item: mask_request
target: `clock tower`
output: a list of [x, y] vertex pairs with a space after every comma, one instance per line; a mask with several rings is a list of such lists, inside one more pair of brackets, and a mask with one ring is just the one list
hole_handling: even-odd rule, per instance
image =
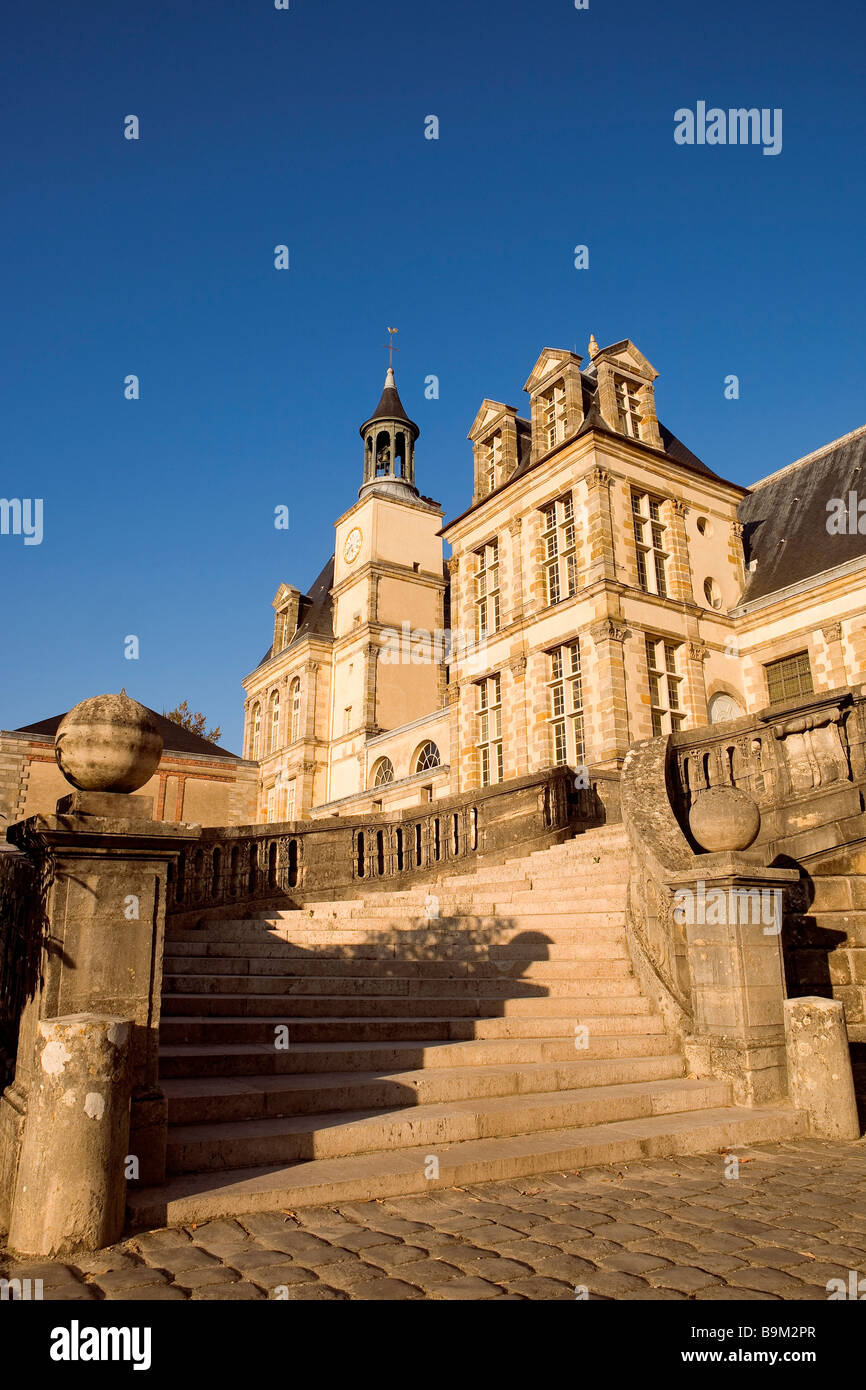
[[405, 411], [396, 387], [393, 367], [389, 365], [379, 404], [359, 430], [363, 443], [363, 477], [356, 504], [336, 522], [335, 570], [332, 590], [334, 643], [330, 731], [330, 783], [327, 800], [332, 801], [366, 789], [367, 740], [430, 712], [441, 703], [440, 643], [415, 641], [413, 661], [411, 632], [433, 639], [443, 632], [445, 583], [440, 530], [443, 513], [439, 504], [420, 495], [415, 484], [415, 445], [421, 431]]

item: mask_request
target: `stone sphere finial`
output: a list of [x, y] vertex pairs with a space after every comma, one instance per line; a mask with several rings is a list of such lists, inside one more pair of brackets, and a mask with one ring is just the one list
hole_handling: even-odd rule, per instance
[[124, 694], [105, 694], [82, 701], [66, 714], [58, 728], [55, 740], [55, 754], [58, 766], [68, 782], [78, 790], [129, 793], [137, 791], [151, 778], [159, 763], [163, 746], [161, 734], [148, 709]]
[[694, 838], [706, 851], [740, 851], [749, 847], [755, 840], [760, 830], [761, 818], [759, 808], [748, 794], [732, 786], [710, 787], [699, 794], [689, 813], [689, 827]]

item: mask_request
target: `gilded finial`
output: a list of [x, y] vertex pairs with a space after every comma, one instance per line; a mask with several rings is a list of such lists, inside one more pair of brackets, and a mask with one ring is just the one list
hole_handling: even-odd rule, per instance
[[589, 341], [588, 351], [591, 359], [593, 359], [599, 354], [599, 348], [595, 337], [591, 333]]

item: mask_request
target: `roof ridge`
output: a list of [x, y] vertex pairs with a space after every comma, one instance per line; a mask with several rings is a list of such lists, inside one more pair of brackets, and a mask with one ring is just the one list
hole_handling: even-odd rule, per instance
[[866, 434], [866, 423], [785, 466], [750, 485], [750, 490], [755, 490], [807, 464], [811, 463], [842, 445], [847, 443]]

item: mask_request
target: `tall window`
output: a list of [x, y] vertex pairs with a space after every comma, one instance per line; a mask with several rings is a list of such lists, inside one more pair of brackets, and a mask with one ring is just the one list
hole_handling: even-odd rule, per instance
[[667, 596], [666, 564], [669, 554], [665, 547], [665, 525], [662, 518], [662, 500], [647, 494], [631, 492], [633, 526], [636, 549], [639, 586], [646, 592]]
[[290, 742], [295, 742], [300, 736], [300, 678], [295, 678], [291, 683], [289, 691], [290, 717]]
[[563, 381], [559, 381], [539, 398], [539, 403], [542, 447], [549, 450], [565, 438], [566, 415], [565, 410], [565, 386]]
[[577, 590], [577, 561], [573, 495], [569, 493], [542, 509], [543, 523], [542, 537], [547, 603], [551, 605], [574, 595]]
[[555, 648], [548, 653], [549, 671], [548, 687], [552, 761], [557, 766], [568, 765], [575, 766], [583, 763], [585, 754], [581, 671], [579, 644], [575, 641]]
[[296, 781], [293, 779], [287, 783], [285, 794], [285, 807], [283, 819], [288, 821], [293, 820], [295, 816], [296, 796]]
[[804, 651], [770, 663], [765, 666], [770, 704], [781, 701], [813, 693], [813, 686], [808, 653]]
[[617, 377], [615, 381], [615, 388], [617, 407], [620, 427], [623, 432], [634, 438], [640, 438], [640, 431], [641, 411], [637, 384], [625, 378]]
[[267, 751], [271, 752], [279, 747], [279, 723], [280, 703], [279, 692], [274, 690], [270, 702], [270, 714], [267, 733]]
[[500, 577], [498, 547], [498, 541], [494, 539], [483, 546], [476, 554], [477, 561], [476, 580], [476, 639], [480, 640], [489, 632], [497, 632], [501, 624], [500, 593]]
[[653, 732], [654, 736], [674, 732], [682, 726], [685, 716], [682, 708], [681, 687], [681, 677], [678, 667], [679, 646], [664, 639], [646, 636], [646, 650]]
[[253, 760], [259, 760], [261, 753], [261, 705], [257, 702], [253, 708], [251, 716], [250, 757]]
[[480, 495], [486, 495], [493, 491], [501, 477], [502, 447], [502, 431], [496, 431], [481, 447]]
[[344, 733], [349, 733], [352, 728], [352, 705], [344, 708], [344, 719], [343, 723], [344, 729]]
[[501, 782], [503, 777], [502, 713], [501, 708], [501, 677], [497, 674], [483, 680], [477, 684], [478, 697], [477, 701], [478, 743], [480, 759], [481, 786]]

